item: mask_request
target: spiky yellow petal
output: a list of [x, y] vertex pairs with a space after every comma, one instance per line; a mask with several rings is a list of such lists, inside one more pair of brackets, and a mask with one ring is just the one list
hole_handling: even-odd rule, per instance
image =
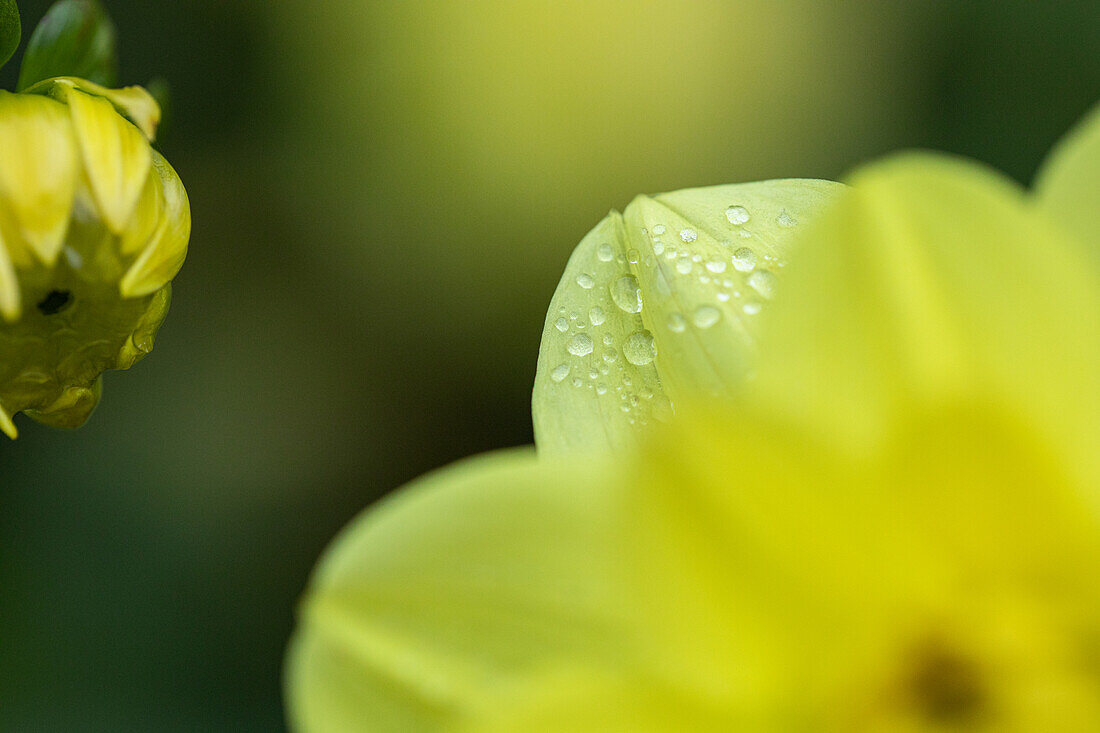
[[77, 90], [72, 90], [67, 97], [76, 135], [81, 147], [85, 173], [103, 220], [115, 235], [122, 233], [129, 222], [149, 176], [152, 156], [148, 141], [137, 128], [118, 114], [112, 104], [104, 98], [92, 96]]
[[47, 266], [54, 263], [63, 245], [72, 210], [79, 169], [78, 150], [65, 107], [53, 100], [36, 96], [16, 95], [0, 91], [0, 208], [6, 209], [16, 231], [8, 233], [7, 243], [11, 257], [17, 263], [29, 263], [31, 253]]

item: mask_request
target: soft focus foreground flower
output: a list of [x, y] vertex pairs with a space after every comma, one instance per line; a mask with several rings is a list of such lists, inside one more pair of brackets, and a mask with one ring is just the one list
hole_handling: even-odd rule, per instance
[[850, 188], [799, 240], [778, 299], [762, 332], [758, 376], [729, 403], [700, 391], [633, 453], [565, 461], [537, 460], [528, 452], [494, 454], [436, 473], [359, 518], [336, 543], [316, 572], [287, 664], [291, 720], [303, 731], [384, 730], [747, 730], [1016, 731], [1100, 729], [1100, 384], [1100, 271], [1086, 254], [1100, 229], [1100, 207], [1071, 191], [1100, 177], [1095, 129], [1084, 129], [1057, 151], [1033, 197], [993, 172], [967, 162], [929, 154], [903, 155], [857, 171]]
[[98, 401], [102, 371], [127, 368], [148, 353], [170, 302], [170, 283], [185, 259], [191, 224], [187, 194], [172, 167], [151, 146], [161, 113], [154, 99], [140, 87], [111, 90], [78, 78], [58, 78], [41, 82], [21, 94], [0, 93], [0, 429], [15, 438], [12, 416], [23, 410], [40, 422], [63, 428], [82, 425]]
[[778, 180], [680, 191], [636, 198], [622, 213], [612, 212], [584, 238], [572, 256], [550, 306], [544, 330], [532, 400], [536, 444], [542, 454], [633, 448], [648, 429], [671, 418], [675, 403], [692, 394], [729, 395], [751, 372], [760, 315], [774, 295], [795, 232], [811, 223], [814, 216], [843, 188], [837, 183], [814, 180]]

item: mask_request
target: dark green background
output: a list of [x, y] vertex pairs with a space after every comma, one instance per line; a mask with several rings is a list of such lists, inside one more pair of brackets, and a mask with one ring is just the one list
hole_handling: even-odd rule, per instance
[[[107, 376], [103, 404], [86, 428], [71, 434], [49, 431], [20, 418], [20, 441], [0, 443], [0, 731], [275, 730], [281, 728], [280, 667], [296, 599], [320, 550], [358, 510], [408, 479], [466, 454], [530, 441], [529, 394], [544, 311], [568, 254], [590, 225], [638, 192], [785, 175], [837, 177], [860, 161], [897, 147], [932, 147], [977, 157], [1027, 182], [1050, 144], [1100, 96], [1100, 10], [1091, 0], [1073, 3], [979, 0], [967, 3], [791, 3], [776, 14], [797, 25], [799, 13], [813, 12], [818, 44], [781, 49], [782, 69], [736, 54], [739, 28], [731, 22], [728, 45], [700, 61], [730, 79], [778, 80], [775, 98], [755, 91], [700, 128], [701, 149], [731, 130], [727, 148], [695, 151], [691, 139], [643, 150], [619, 166], [599, 155], [621, 132], [616, 121], [590, 126], [576, 114], [526, 131], [499, 114], [465, 123], [444, 101], [455, 83], [492, 96], [495, 74], [524, 74], [480, 58], [477, 43], [459, 53], [462, 64], [432, 63], [456, 21], [440, 19], [431, 1], [397, 11], [395, 3], [113, 0], [107, 3], [120, 29], [124, 84], [165, 76], [173, 85], [173, 115], [160, 146], [188, 186], [194, 214], [192, 249], [155, 352], [129, 374]], [[532, 32], [539, 81], [564, 99], [607, 71], [582, 59], [589, 49], [538, 48], [538, 35], [517, 18], [516, 33]], [[548, 132], [563, 125], [576, 132], [562, 147], [593, 170], [531, 164], [521, 148], [493, 160], [467, 148], [468, 138], [529, 141], [535, 161]], [[837, 64], [837, 94], [854, 96], [840, 110], [820, 101], [832, 92], [799, 88], [800, 68]], [[620, 123], [627, 129], [661, 102], [656, 91], [642, 88]], [[784, 131], [790, 146], [737, 135], [753, 120]], [[537, 180], [538, 212], [507, 198]], [[48, 3], [22, 1], [26, 38]], [[859, 100], [850, 87], [865, 74], [875, 95]], [[472, 30], [494, 9], [470, 2]], [[683, 3], [683, 12], [713, 13], [716, 3]], [[639, 58], [683, 50], [639, 45]], [[14, 86], [16, 62], [0, 72], [5, 88]]]

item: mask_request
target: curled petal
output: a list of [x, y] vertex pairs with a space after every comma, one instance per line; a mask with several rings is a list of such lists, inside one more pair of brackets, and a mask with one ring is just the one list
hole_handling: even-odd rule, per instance
[[71, 90], [76, 89], [91, 95], [103, 98], [110, 102], [121, 115], [136, 125], [150, 142], [155, 140], [157, 128], [161, 119], [161, 110], [155, 99], [143, 87], [133, 86], [116, 89], [111, 89], [87, 80], [74, 77], [58, 77], [40, 82], [25, 90], [24, 94], [39, 94], [51, 96], [61, 101], [66, 101]]
[[191, 214], [187, 193], [177, 174], [164, 158], [153, 151], [153, 175], [159, 178], [161, 194], [159, 207], [160, 219], [144, 248], [121, 280], [120, 289], [123, 297], [139, 297], [156, 291], [172, 280], [179, 271], [186, 257], [191, 228]]
[[67, 96], [74, 126], [83, 156], [85, 171], [100, 212], [109, 229], [117, 235], [125, 231], [148, 179], [151, 165], [151, 149], [147, 140], [137, 128], [117, 113], [111, 103], [104, 98], [92, 96], [73, 89]]
[[781, 180], [689, 190], [635, 199], [622, 214], [613, 212], [583, 239], [572, 256], [550, 306], [543, 335], [532, 406], [539, 451], [589, 450], [628, 447], [649, 427], [670, 417], [673, 405], [685, 394], [728, 396], [752, 370], [759, 317], [775, 294], [793, 235], [843, 188], [837, 183], [808, 180]]

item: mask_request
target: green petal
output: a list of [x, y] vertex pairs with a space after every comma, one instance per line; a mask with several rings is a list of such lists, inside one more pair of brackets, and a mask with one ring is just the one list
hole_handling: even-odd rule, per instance
[[0, 0], [0, 67], [4, 66], [19, 45], [21, 34], [21, 25], [19, 13], [15, 0]]
[[1093, 255], [1100, 259], [1100, 105], [1098, 105], [1056, 146], [1043, 165], [1035, 186], [1035, 195], [1040, 206], [1054, 220], [1085, 243]]
[[529, 450], [480, 457], [420, 480], [354, 522], [326, 554], [312, 580], [288, 662], [288, 693], [293, 723], [301, 731], [389, 730], [400, 731], [430, 730], [474, 716], [515, 683], [546, 668], [615, 670], [629, 655], [624, 618], [629, 610], [615, 562], [618, 513], [605, 469], [577, 465], [569, 468], [538, 462]]
[[1100, 359], [1100, 283], [1075, 244], [1033, 209], [1023, 191], [1004, 178], [972, 163], [932, 154], [907, 154], [868, 166], [852, 176], [852, 191], [807, 234], [808, 247], [788, 274], [790, 298], [779, 305], [767, 327], [768, 341], [754, 391], [770, 411], [794, 417], [815, 432], [856, 451], [874, 446], [896, 417], [963, 400], [993, 405], [1033, 426], [1050, 445], [1067, 455], [1075, 468], [1096, 472], [1097, 419], [1100, 414], [1100, 382], [1095, 375]]
[[117, 30], [99, 0], [60, 0], [55, 2], [32, 33], [23, 57], [18, 86], [19, 92], [44, 79], [66, 75], [85, 78], [109, 85], [114, 84], [117, 73]]
[[582, 240], [570, 260], [550, 306], [541, 345], [532, 404], [537, 446], [544, 453], [578, 450], [622, 449], [633, 444], [647, 428], [670, 417], [673, 405], [686, 394], [727, 395], [752, 369], [758, 317], [773, 295], [793, 236], [842, 188], [836, 183], [808, 180], [781, 180], [689, 190], [634, 199], [622, 215], [614, 211]]

